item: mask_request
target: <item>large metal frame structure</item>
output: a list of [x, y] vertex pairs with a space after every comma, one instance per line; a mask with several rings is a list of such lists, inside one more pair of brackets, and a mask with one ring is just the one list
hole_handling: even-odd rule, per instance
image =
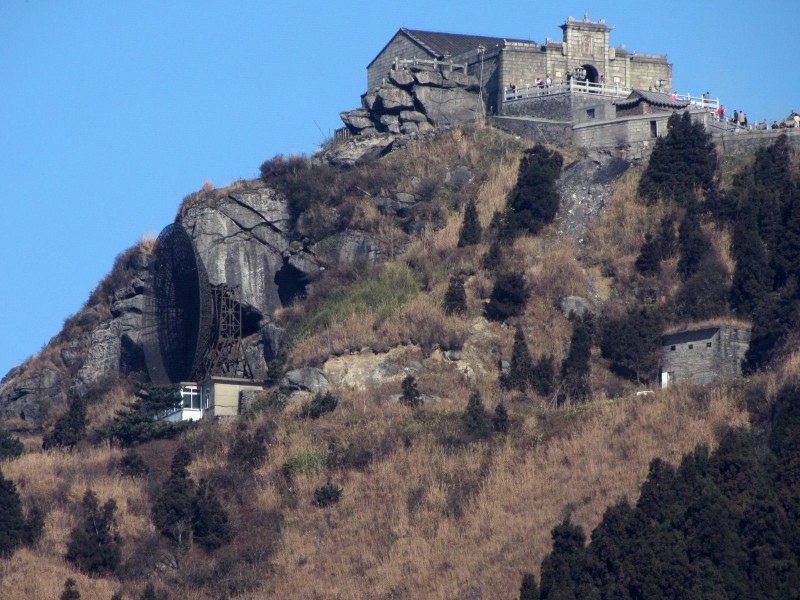
[[179, 222], [165, 228], [158, 237], [154, 248], [144, 314], [143, 346], [149, 376], [152, 382], [162, 384], [195, 381], [211, 376], [241, 376], [252, 378], [242, 345], [242, 312], [238, 297], [238, 286], [219, 285], [211, 286], [203, 264], [196, 251], [191, 237]]

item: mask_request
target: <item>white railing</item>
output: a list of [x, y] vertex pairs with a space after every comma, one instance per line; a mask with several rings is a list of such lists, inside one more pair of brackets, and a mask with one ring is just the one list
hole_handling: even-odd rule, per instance
[[423, 59], [414, 57], [410, 59], [405, 59], [395, 58], [393, 62], [393, 70], [399, 70], [410, 67], [420, 67], [431, 68], [435, 70], [445, 67], [451, 71], [456, 70], [460, 70], [466, 73], [468, 68], [467, 63], [455, 63], [451, 60]]
[[719, 98], [714, 99], [702, 96], [694, 96], [690, 94], [672, 94], [673, 99], [684, 101], [688, 101], [693, 107], [716, 111], [720, 107], [720, 102]]
[[508, 101], [555, 94], [576, 92], [581, 93], [593, 93], [605, 96], [618, 97], [628, 97], [632, 89], [615, 83], [595, 83], [572, 79], [567, 82], [561, 81], [553, 82], [549, 87], [545, 84], [538, 85], [534, 84], [527, 84], [511, 89], [505, 89], [505, 100]]

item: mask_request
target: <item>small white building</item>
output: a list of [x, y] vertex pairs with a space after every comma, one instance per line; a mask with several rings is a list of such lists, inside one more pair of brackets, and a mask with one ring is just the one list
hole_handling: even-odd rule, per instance
[[174, 408], [158, 415], [156, 419], [171, 422], [191, 420], [236, 418], [240, 411], [240, 392], [247, 390], [263, 390], [263, 384], [246, 379], [232, 378], [212, 377], [198, 383], [194, 382], [180, 382], [179, 397]]

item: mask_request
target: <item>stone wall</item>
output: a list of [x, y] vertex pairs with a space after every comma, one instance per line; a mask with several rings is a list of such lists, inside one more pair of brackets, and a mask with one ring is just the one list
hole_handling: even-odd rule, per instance
[[794, 129], [777, 129], [779, 130], [753, 131], [736, 131], [714, 134], [712, 139], [716, 146], [718, 154], [724, 154], [733, 155], [745, 153], [752, 153], [756, 150], [773, 144], [780, 135], [786, 134], [790, 145], [796, 152], [800, 152], [800, 130]]
[[741, 376], [741, 363], [749, 345], [751, 330], [727, 325], [691, 330], [665, 335], [662, 344], [662, 387], [676, 382], [688, 382], [696, 384], [703, 384], [718, 380]]
[[565, 145], [569, 143], [572, 135], [572, 126], [568, 123], [562, 123], [550, 121], [544, 121], [531, 118], [515, 117], [487, 116], [487, 124], [510, 133], [515, 134], [533, 141], [556, 145]]
[[[591, 148], [616, 148], [635, 145], [640, 146], [647, 154], [655, 142], [655, 138], [667, 134], [667, 121], [673, 112], [664, 112], [650, 115], [634, 116], [624, 119], [614, 119], [594, 122], [590, 121], [575, 124], [572, 138], [575, 145]], [[654, 135], [652, 122], [656, 122]]]
[[429, 59], [434, 57], [404, 34], [399, 32], [395, 36], [368, 67], [367, 70], [368, 80], [367, 91], [372, 92], [379, 88], [392, 68], [395, 58], [422, 58]]

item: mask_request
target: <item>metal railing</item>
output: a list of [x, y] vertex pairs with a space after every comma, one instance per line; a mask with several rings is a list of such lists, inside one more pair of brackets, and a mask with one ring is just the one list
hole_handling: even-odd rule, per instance
[[393, 70], [400, 70], [411, 66], [416, 67], [424, 67], [431, 68], [435, 70], [441, 68], [447, 68], [451, 71], [456, 70], [460, 70], [467, 74], [468, 63], [455, 63], [451, 60], [423, 59], [414, 57], [410, 59], [405, 59], [395, 58], [393, 62]]

